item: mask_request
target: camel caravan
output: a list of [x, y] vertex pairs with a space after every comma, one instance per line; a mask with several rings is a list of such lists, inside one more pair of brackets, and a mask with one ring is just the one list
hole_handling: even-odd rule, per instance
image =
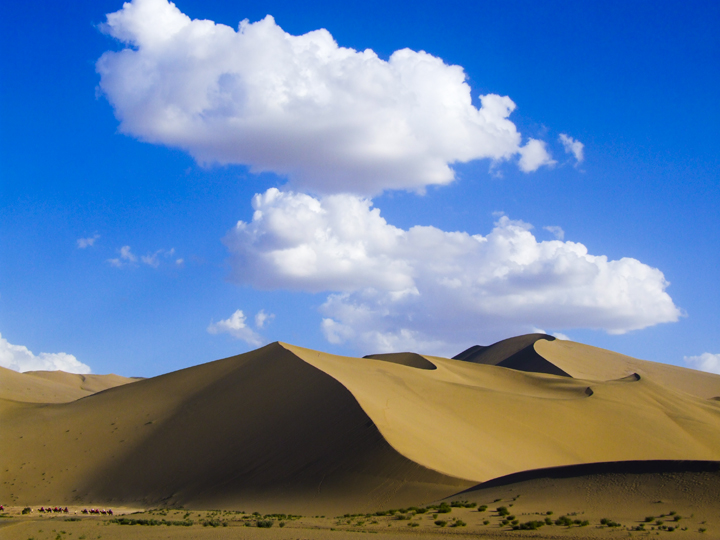
[[[45, 513], [69, 513], [68, 507], [40, 507], [38, 512]], [[112, 509], [102, 509], [93, 508], [89, 509], [83, 509], [80, 513], [87, 514], [92, 514], [113, 515]]]

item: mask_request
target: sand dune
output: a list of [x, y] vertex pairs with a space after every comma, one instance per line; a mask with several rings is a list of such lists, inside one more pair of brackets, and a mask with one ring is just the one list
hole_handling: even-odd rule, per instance
[[123, 501], [150, 505], [169, 504], [206, 507], [256, 508], [289, 512], [333, 511], [403, 505], [419, 500], [432, 500], [470, 486], [472, 482], [452, 478], [427, 469], [402, 456], [387, 443], [347, 389], [327, 375], [304, 362], [277, 343], [255, 351], [106, 391], [73, 403], [54, 405], [27, 405], [3, 413], [2, 445], [9, 483], [2, 486], [0, 498], [44, 505], [55, 500], [100, 501], [113, 504]]
[[0, 399], [33, 403], [61, 403], [73, 401], [97, 392], [139, 380], [111, 374], [107, 375], [84, 375], [68, 373], [61, 371], [33, 371], [21, 373], [5, 368], [0, 367]]
[[[610, 353], [532, 336], [474, 351], [497, 365], [404, 353], [358, 358], [340, 357], [277, 342], [256, 351], [102, 391], [69, 403], [24, 403], [4, 400], [0, 409], [0, 450], [5, 468], [0, 499], [14, 504], [97, 503], [148, 506], [166, 505], [322, 514], [365, 511], [426, 503], [498, 477], [527, 470], [608, 461], [649, 460], [720, 460], [720, 403], [682, 390], [704, 375], [677, 367], [672, 385], [664, 379], [667, 369], [636, 360], [618, 366], [595, 366], [581, 355], [596, 355], [598, 361], [621, 362]], [[564, 375], [509, 369], [501, 364], [519, 353], [525, 354], [525, 368], [558, 364]], [[68, 377], [9, 374], [4, 380], [10, 391], [27, 379], [57, 385]], [[714, 392], [715, 378], [700, 383], [701, 394]]]
[[706, 399], [720, 396], [720, 375], [708, 373], [666, 364], [641, 360], [603, 349], [570, 341], [556, 340], [552, 341], [542, 340], [534, 343], [534, 350], [545, 359], [567, 373], [570, 377], [592, 380], [608, 380], [617, 379], [635, 373], [648, 377], [659, 384]]

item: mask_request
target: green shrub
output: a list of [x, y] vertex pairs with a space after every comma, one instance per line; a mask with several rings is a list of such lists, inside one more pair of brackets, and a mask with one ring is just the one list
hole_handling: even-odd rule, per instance
[[512, 528], [515, 530], [536, 530], [545, 525], [545, 521], [533, 520], [521, 524], [517, 524]]
[[274, 524], [273, 520], [258, 520], [255, 525], [259, 528], [271, 528]]
[[481, 512], [483, 512], [487, 510], [487, 505], [482, 505], [478, 507], [478, 511]]
[[652, 522], [655, 519], [654, 516], [648, 516], [643, 520], [647, 523], [648, 523]]
[[505, 506], [501, 506], [496, 509], [497, 513], [501, 516], [506, 516], [510, 514], [509, 510]]
[[463, 527], [467, 525], [464, 521], [458, 519], [451, 524], [451, 527]]
[[439, 513], [449, 513], [453, 510], [452, 509], [448, 504], [443, 502], [444, 503], [441, 503], [437, 509], [438, 514]]
[[447, 525], [447, 521], [443, 520], [438, 520], [434, 521], [434, 524], [441, 527], [445, 527]]

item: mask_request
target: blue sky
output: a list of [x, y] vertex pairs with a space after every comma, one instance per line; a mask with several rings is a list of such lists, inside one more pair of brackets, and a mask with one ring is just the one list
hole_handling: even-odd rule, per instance
[[[720, 119], [720, 7], [710, 2], [514, 2], [388, 3], [183, 1], [137, 0], [123, 10], [122, 2], [4, 3], [0, 15], [0, 365], [21, 369], [60, 368], [149, 376], [243, 352], [275, 340], [352, 356], [397, 349], [452, 355], [467, 347], [538, 329], [645, 359], [720, 371], [720, 217], [720, 164], [717, 129]], [[583, 145], [581, 155], [566, 150], [560, 136]]]

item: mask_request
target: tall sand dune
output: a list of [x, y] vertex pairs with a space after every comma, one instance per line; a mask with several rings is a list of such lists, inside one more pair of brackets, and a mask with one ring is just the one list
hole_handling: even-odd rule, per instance
[[600, 462], [638, 460], [693, 460], [720, 461], [720, 402], [691, 394], [654, 377], [652, 370], [624, 373], [615, 380], [572, 377], [574, 357], [564, 349], [543, 350], [540, 345], [566, 342], [532, 339], [510, 355], [532, 347], [543, 362], [558, 362], [565, 375], [531, 372], [494, 365], [404, 353], [363, 358], [341, 357], [280, 343], [271, 344], [256, 351], [99, 392], [69, 403], [45, 404], [0, 401], [0, 448], [4, 469], [0, 500], [18, 504], [98, 503], [149, 506], [165, 505], [321, 514], [356, 512], [420, 504], [445, 497], [481, 482], [526, 470]]
[[333, 378], [305, 362], [277, 343], [257, 351], [122, 386], [68, 404], [17, 406], [3, 412], [1, 442], [5, 472], [0, 498], [30, 504], [51, 504], [56, 501], [184, 505], [188, 507], [258, 509], [282, 512], [335, 512], [403, 505], [423, 500], [433, 500], [470, 486], [471, 482], [450, 477], [418, 465], [397, 452], [385, 440], [349, 391]]

